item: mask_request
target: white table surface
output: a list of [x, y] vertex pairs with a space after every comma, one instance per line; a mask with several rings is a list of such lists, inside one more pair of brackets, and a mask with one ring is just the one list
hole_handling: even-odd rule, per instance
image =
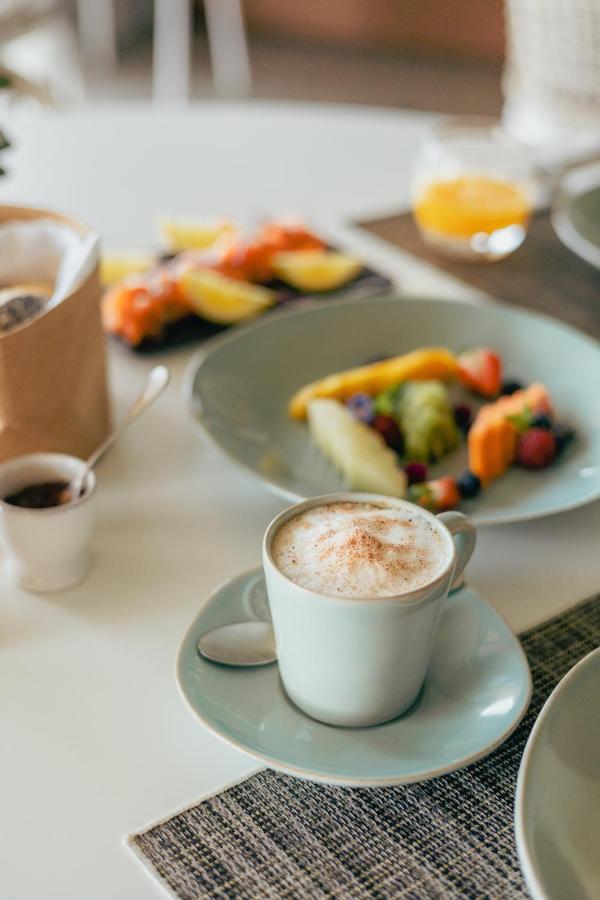
[[[231, 575], [258, 563], [261, 534], [282, 503], [209, 447], [190, 424], [180, 389], [189, 350], [166, 354], [174, 381], [155, 409], [137, 424], [99, 469], [100, 518], [94, 541], [95, 566], [87, 582], [66, 593], [44, 596], [30, 595], [2, 582], [0, 610], [0, 896], [9, 900], [147, 900], [160, 892], [121, 842], [122, 836], [252, 770], [255, 762], [210, 735], [192, 719], [178, 696], [173, 663], [182, 634], [212, 589]], [[342, 224], [344, 219], [389, 211], [406, 202], [410, 157], [431, 116], [345, 107], [271, 104], [226, 105], [208, 104], [189, 110], [158, 113], [142, 107], [102, 107], [82, 112], [19, 117], [7, 125], [18, 145], [9, 162], [10, 176], [0, 184], [1, 201], [60, 207], [96, 225], [110, 248], [152, 246], [156, 214], [250, 216], [291, 209], [302, 212], [340, 239], [345, 239], [413, 292], [458, 297], [475, 293]], [[482, 530], [468, 577], [517, 630], [531, 625], [592, 594], [599, 586], [598, 544], [600, 502], [580, 510], [528, 524]], [[112, 346], [110, 356], [115, 412], [125, 408], [152, 362]]]

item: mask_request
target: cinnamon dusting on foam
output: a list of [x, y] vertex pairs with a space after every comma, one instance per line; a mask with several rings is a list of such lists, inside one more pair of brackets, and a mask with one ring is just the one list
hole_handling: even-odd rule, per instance
[[286, 522], [275, 535], [272, 547], [273, 558], [282, 573], [301, 586], [331, 595], [360, 598], [397, 595], [419, 588], [433, 581], [448, 564], [449, 550], [441, 534], [430, 521], [418, 512], [408, 514], [405, 510], [368, 503], [343, 501], [312, 508]]

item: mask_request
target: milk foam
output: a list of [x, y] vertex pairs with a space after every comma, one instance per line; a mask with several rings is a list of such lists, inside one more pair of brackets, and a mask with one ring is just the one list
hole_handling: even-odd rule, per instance
[[311, 508], [284, 523], [276, 533], [272, 543], [272, 556], [280, 571], [298, 585], [321, 593], [361, 599], [397, 595], [422, 587], [435, 580], [449, 564], [451, 551], [440, 530], [418, 511], [360, 502], [336, 502]]

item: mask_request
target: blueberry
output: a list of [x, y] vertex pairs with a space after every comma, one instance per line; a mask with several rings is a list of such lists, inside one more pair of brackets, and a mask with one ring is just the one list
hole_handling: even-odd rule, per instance
[[543, 414], [537, 414], [532, 417], [531, 422], [531, 427], [535, 427], [540, 428], [546, 430], [552, 430], [553, 424], [548, 416]]
[[460, 475], [456, 480], [456, 484], [460, 494], [464, 498], [472, 498], [478, 495], [481, 488], [481, 483], [479, 478], [475, 474], [468, 470]]
[[368, 424], [372, 423], [374, 416], [374, 408], [373, 399], [367, 393], [356, 393], [347, 399], [346, 404], [347, 407], [357, 419]]
[[500, 390], [501, 395], [511, 395], [517, 391], [522, 389], [523, 385], [519, 381], [513, 380], [507, 380], [502, 383], [501, 392]]
[[472, 410], [468, 405], [462, 404], [455, 407], [453, 411], [455, 423], [460, 430], [465, 434], [469, 431], [473, 418]]
[[569, 427], [561, 424], [556, 424], [553, 429], [556, 447], [556, 452], [559, 453], [563, 451], [566, 447], [575, 437], [575, 430]]

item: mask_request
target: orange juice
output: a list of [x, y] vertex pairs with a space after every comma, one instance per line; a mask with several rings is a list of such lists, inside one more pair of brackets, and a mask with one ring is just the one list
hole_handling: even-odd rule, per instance
[[511, 226], [526, 227], [531, 213], [531, 202], [525, 189], [518, 184], [484, 175], [460, 175], [452, 180], [439, 180], [430, 182], [416, 198], [413, 209], [416, 220], [423, 232], [449, 239], [468, 240], [478, 234], [490, 234]]

